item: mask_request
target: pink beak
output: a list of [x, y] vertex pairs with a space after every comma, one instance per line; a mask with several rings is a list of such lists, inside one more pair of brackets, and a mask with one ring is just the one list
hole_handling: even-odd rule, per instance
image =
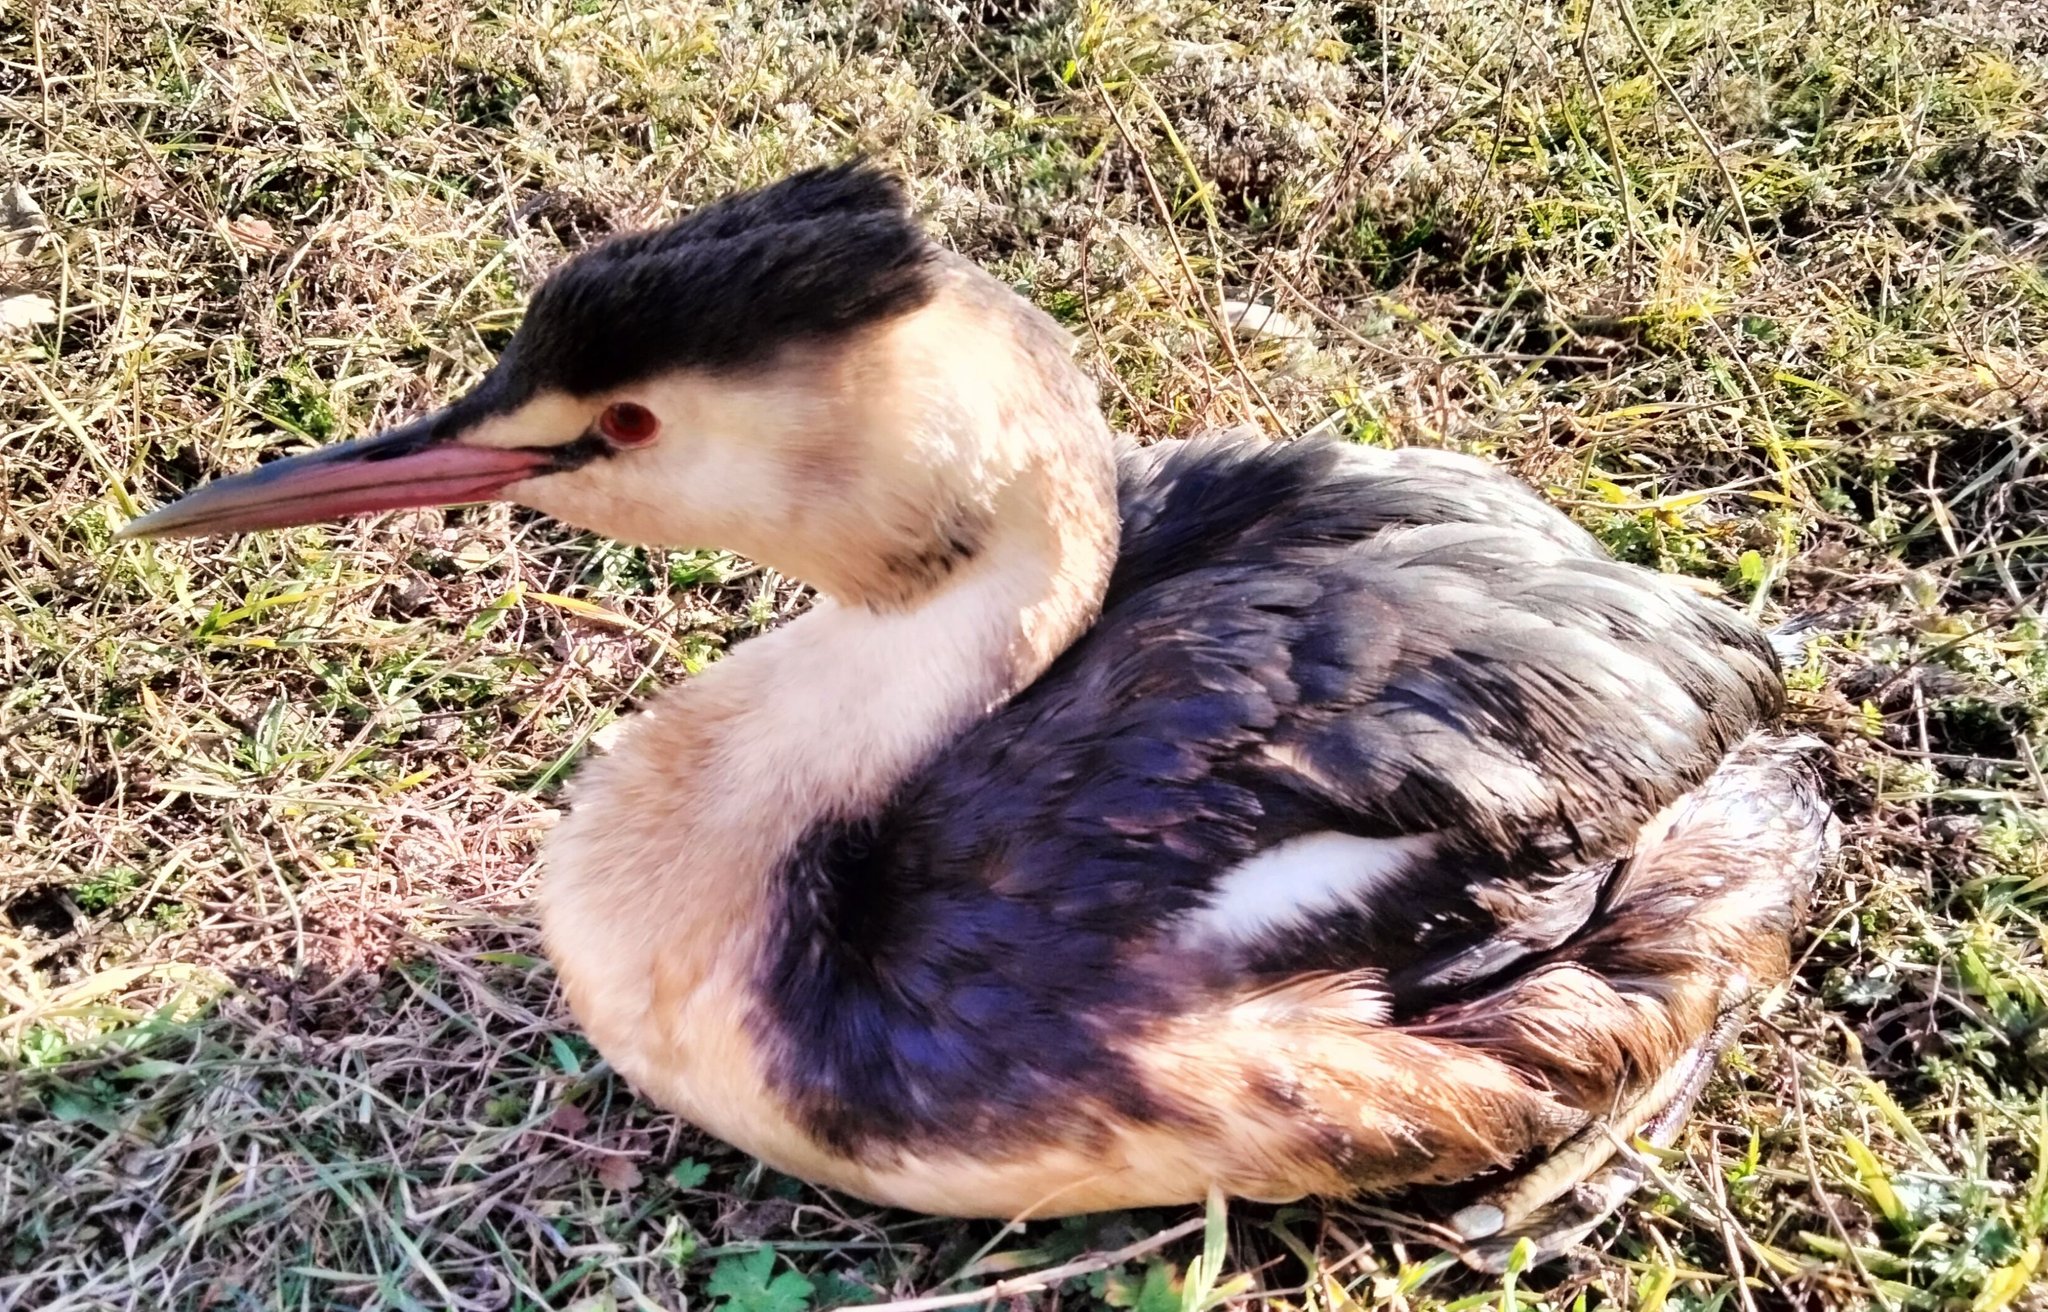
[[118, 538], [190, 537], [285, 527], [380, 511], [492, 500], [508, 486], [556, 467], [555, 448], [506, 449], [463, 445], [453, 439], [435, 414], [380, 434], [266, 464], [244, 474], [208, 483], [166, 506], [120, 527]]

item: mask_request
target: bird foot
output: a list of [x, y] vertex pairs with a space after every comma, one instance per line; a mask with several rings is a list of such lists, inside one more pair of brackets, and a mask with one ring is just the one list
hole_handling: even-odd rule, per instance
[[1733, 980], [1714, 1028], [1658, 1079], [1626, 1103], [1584, 1127], [1545, 1158], [1450, 1217], [1447, 1224], [1464, 1241], [1457, 1253], [1467, 1266], [1496, 1275], [1506, 1271], [1521, 1240], [1529, 1240], [1530, 1266], [1564, 1255], [1618, 1209], [1646, 1178], [1646, 1160], [1633, 1145], [1635, 1141], [1665, 1148], [1676, 1138], [1719, 1060], [1747, 1015], [1748, 984]]

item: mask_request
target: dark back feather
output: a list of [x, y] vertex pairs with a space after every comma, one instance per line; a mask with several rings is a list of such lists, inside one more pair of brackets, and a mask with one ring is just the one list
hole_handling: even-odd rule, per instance
[[[1778, 708], [1783, 685], [1768, 643], [1744, 618], [1671, 581], [1609, 560], [1594, 541], [1520, 485], [1478, 463], [1440, 454], [1225, 439], [1168, 444], [1123, 456], [1123, 546], [1100, 620], [1031, 687], [939, 752], [879, 815], [814, 831], [781, 875], [785, 914], [765, 972], [761, 1031], [781, 1085], [817, 1134], [842, 1147], [970, 1135], [991, 1146], [1011, 1123], [1081, 1099], [1141, 1099], [1114, 1041], [1208, 990], [1308, 970], [1374, 970], [1389, 982], [1397, 1012], [1506, 971], [1579, 929], [1644, 821], [1708, 777], [1733, 745]], [[1406, 872], [1384, 898], [1232, 957], [1176, 951], [1174, 929], [1228, 870], [1273, 845], [1323, 830], [1373, 837], [1436, 835], [1437, 857]]]

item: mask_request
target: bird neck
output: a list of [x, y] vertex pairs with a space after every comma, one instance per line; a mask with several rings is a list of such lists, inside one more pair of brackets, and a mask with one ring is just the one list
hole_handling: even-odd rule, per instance
[[[656, 1057], [677, 1017], [737, 1016], [777, 917], [777, 879], [806, 833], [821, 824], [874, 814], [931, 755], [1036, 679], [1095, 620], [1114, 565], [1120, 526], [1111, 443], [1089, 386], [1060, 349], [1057, 374], [1031, 386], [993, 374], [954, 410], [984, 417], [990, 429], [955, 436], [974, 445], [979, 476], [960, 485], [977, 526], [974, 550], [914, 586], [876, 589], [869, 581], [903, 574], [886, 560], [852, 561], [840, 571], [841, 585], [796, 621], [746, 643], [633, 718], [611, 750], [580, 769], [569, 812], [550, 840], [543, 924], [572, 1005], [598, 1044], [632, 1078], [667, 1090], [687, 1112], [716, 1071], [663, 1067]], [[681, 1046], [713, 1053], [724, 1040]]]
[[[1029, 685], [1091, 624], [1099, 608], [1115, 549], [1114, 522], [1079, 521], [1056, 510], [1002, 514], [973, 559], [956, 566], [943, 581], [910, 599], [879, 605], [826, 598], [800, 620], [737, 651], [714, 682], [737, 685], [717, 697], [745, 703], [746, 739], [733, 745], [749, 759], [744, 790], [758, 799], [775, 795], [786, 814], [816, 819], [857, 817], [881, 809], [902, 779], [954, 736]], [[1013, 495], [1023, 506], [1064, 488], [1019, 485]], [[734, 797], [734, 822], [758, 825], [756, 804]]]
[[[811, 479], [735, 478], [731, 484], [779, 493], [771, 514], [735, 513], [719, 530], [726, 542], [819, 588], [820, 602], [799, 620], [746, 644], [673, 695], [646, 718], [662, 722], [659, 756], [687, 743], [718, 763], [699, 784], [718, 805], [693, 802], [691, 826], [778, 838], [762, 807], [788, 824], [830, 813], [842, 818], [880, 807], [895, 784], [943, 742], [1029, 684], [1094, 621], [1115, 563], [1121, 530], [1113, 446], [1093, 384], [1074, 363], [1065, 330], [966, 260], [942, 256], [939, 291], [930, 305], [808, 366], [803, 379], [762, 393], [833, 398], [828, 422], [793, 403], [758, 408], [764, 427], [778, 423], [781, 467], [812, 472]], [[822, 432], [829, 452], [801, 443]], [[845, 464], [825, 474], [832, 452]]]
[[707, 532], [722, 545], [802, 580], [835, 602], [879, 613], [927, 608], [944, 615], [968, 593], [1007, 607], [1022, 589], [1019, 618], [1035, 643], [1069, 640], [1086, 625], [1115, 561], [1119, 528], [1112, 444], [1092, 382], [1073, 364], [1069, 334], [1002, 284], [966, 261], [939, 256], [932, 302], [858, 338], [792, 357], [749, 389], [720, 380], [678, 411], [731, 410], [714, 421], [721, 430], [769, 435], [727, 444], [721, 456], [743, 467], [702, 478], [733, 493]]
[[[1121, 533], [1113, 445], [1093, 385], [1071, 360], [1068, 334], [1006, 287], [963, 260], [941, 266], [942, 289], [932, 305], [839, 354], [821, 391], [837, 395], [838, 424], [806, 425], [831, 433], [836, 447], [859, 455], [837, 474], [830, 498], [795, 490], [781, 508], [782, 532], [749, 553], [815, 586], [824, 599], [792, 636], [764, 646], [747, 662], [820, 663], [820, 696], [872, 700], [879, 686], [906, 683], [912, 668], [958, 693], [933, 705], [928, 719], [942, 732], [965, 707], [980, 714], [1026, 685], [1093, 622], [1114, 565]], [[873, 669], [855, 669], [859, 654], [880, 648]], [[793, 463], [812, 467], [818, 458], [806, 449]]]

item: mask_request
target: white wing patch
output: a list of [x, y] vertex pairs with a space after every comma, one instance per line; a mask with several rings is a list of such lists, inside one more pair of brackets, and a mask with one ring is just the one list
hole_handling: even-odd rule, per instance
[[1183, 921], [1182, 940], [1249, 942], [1278, 930], [1299, 927], [1332, 910], [1367, 904], [1390, 889], [1400, 875], [1433, 852], [1437, 840], [1429, 834], [1377, 839], [1326, 831], [1295, 838], [1261, 852], [1225, 873], [1217, 883], [1206, 906]]

